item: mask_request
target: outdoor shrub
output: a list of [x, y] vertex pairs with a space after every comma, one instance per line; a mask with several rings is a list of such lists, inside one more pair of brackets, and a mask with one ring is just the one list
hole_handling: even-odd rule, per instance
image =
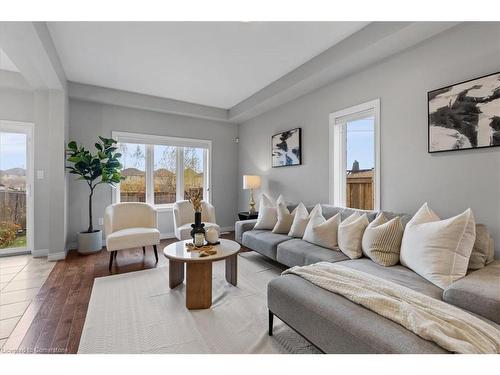
[[12, 222], [3, 221], [1, 222], [0, 223], [0, 248], [9, 246], [9, 245], [13, 243], [16, 238], [17, 231], [20, 229], [20, 226]]

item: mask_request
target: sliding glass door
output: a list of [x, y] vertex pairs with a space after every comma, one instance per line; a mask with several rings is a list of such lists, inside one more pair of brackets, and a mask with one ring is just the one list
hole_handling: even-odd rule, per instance
[[33, 124], [0, 120], [0, 256], [31, 252], [33, 244], [32, 237], [33, 203], [32, 195], [33, 177], [32, 140]]

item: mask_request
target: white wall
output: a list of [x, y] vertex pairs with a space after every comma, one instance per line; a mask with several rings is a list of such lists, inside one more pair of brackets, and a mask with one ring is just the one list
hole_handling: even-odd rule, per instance
[[[70, 118], [69, 139], [93, 146], [98, 135], [109, 137], [112, 131], [122, 131], [158, 135], [193, 138], [212, 140], [213, 144], [212, 149], [213, 166], [212, 177], [212, 202], [216, 209], [217, 222], [223, 227], [233, 227], [237, 216], [237, 186], [235, 178], [238, 173], [237, 152], [237, 144], [233, 141], [237, 134], [237, 126], [227, 123], [200, 119], [105, 104], [93, 103], [74, 99], [70, 99]], [[70, 177], [69, 190], [69, 224], [68, 241], [74, 246], [77, 232], [87, 229], [88, 222], [87, 204], [88, 194], [86, 185]], [[103, 217], [104, 208], [112, 202], [111, 187], [101, 186], [96, 191], [94, 201], [94, 225], [98, 226], [98, 218]], [[172, 211], [159, 213], [159, 220], [160, 231], [165, 235], [173, 235]]]
[[[461, 25], [439, 35], [416, 47], [373, 67], [311, 93], [239, 125], [239, 209], [247, 208], [248, 193], [241, 190], [241, 174], [258, 174], [263, 176], [263, 191], [276, 196], [283, 192], [287, 201], [311, 203], [328, 202], [329, 113], [377, 98], [381, 98], [381, 209], [413, 213], [425, 200], [443, 217], [456, 214], [471, 206], [478, 221], [487, 224], [496, 242], [496, 255], [500, 258], [500, 148], [495, 148], [436, 154], [427, 154], [427, 92], [457, 82], [500, 71], [500, 23], [471, 23]], [[273, 133], [302, 126], [302, 144], [303, 166], [271, 169], [270, 137]]]
[[1, 87], [2, 83], [0, 79], [0, 119], [25, 122], [33, 122], [34, 117], [33, 92], [22, 90]]
[[0, 119], [34, 123], [34, 170], [44, 170], [44, 179], [34, 179], [34, 255], [41, 255], [55, 254], [54, 259], [64, 257], [65, 245], [65, 235], [64, 218], [61, 214], [64, 210], [64, 201], [60, 199], [61, 193], [64, 197], [64, 186], [59, 183], [64, 177], [64, 156], [63, 141], [59, 138], [64, 137], [63, 122], [61, 116], [65, 116], [64, 92], [60, 90], [39, 90], [33, 91], [1, 87], [4, 81], [0, 78]]

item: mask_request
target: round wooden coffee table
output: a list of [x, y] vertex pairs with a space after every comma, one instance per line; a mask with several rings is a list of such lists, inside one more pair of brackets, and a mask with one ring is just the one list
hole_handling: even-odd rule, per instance
[[212, 304], [212, 263], [216, 261], [226, 260], [226, 280], [231, 284], [237, 286], [237, 255], [240, 249], [240, 245], [235, 241], [224, 239], [220, 239], [220, 244], [213, 246], [217, 250], [216, 254], [204, 257], [200, 257], [199, 250], [189, 251], [185, 244], [192, 241], [192, 239], [173, 243], [165, 247], [163, 251], [165, 256], [169, 261], [169, 286], [172, 289], [184, 282], [184, 264], [186, 264], [186, 307], [189, 309], [204, 309], [209, 308]]

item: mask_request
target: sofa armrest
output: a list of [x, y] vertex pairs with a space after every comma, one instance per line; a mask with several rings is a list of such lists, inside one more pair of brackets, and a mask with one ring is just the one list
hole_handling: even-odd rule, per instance
[[444, 301], [482, 316], [490, 320], [500, 324], [500, 261], [495, 261], [481, 269], [470, 273], [464, 277], [451, 284], [449, 287], [444, 290], [443, 297]]
[[235, 224], [235, 240], [239, 243], [243, 242], [242, 241], [242, 237], [243, 233], [247, 231], [252, 230], [257, 222], [257, 218], [252, 220], [248, 220], [238, 221]]

